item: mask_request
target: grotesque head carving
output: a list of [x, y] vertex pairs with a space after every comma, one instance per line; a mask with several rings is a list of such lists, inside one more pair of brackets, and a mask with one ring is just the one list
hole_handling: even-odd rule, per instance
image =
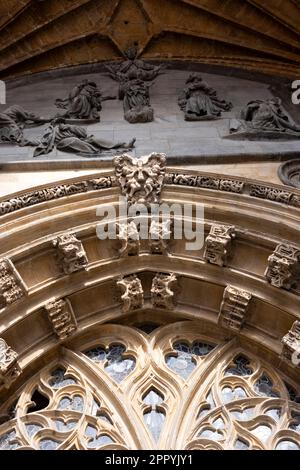
[[131, 204], [143, 204], [158, 203], [163, 184], [165, 174], [166, 158], [164, 154], [153, 153], [147, 156], [137, 159], [125, 154], [115, 158], [114, 162], [115, 166], [115, 174], [122, 191], [122, 194], [127, 197], [128, 202]]

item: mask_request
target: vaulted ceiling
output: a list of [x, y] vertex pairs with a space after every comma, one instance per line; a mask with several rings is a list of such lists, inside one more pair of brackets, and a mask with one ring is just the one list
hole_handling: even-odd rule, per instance
[[142, 58], [161, 60], [188, 60], [201, 63], [221, 65], [290, 78], [300, 78], [300, 0], [46, 0], [0, 0], [0, 77], [5, 78], [63, 67], [121, 59], [123, 50], [136, 41]]

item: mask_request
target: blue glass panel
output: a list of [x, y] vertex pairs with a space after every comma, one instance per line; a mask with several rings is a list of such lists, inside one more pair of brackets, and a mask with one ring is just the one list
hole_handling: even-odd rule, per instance
[[58, 409], [62, 410], [66, 410], [83, 411], [84, 404], [83, 402], [83, 398], [80, 396], [76, 396], [72, 398], [67, 397], [63, 397], [60, 401], [58, 407]]
[[241, 355], [238, 355], [234, 360], [234, 366], [229, 367], [225, 372], [225, 376], [231, 375], [240, 376], [247, 376], [252, 375], [253, 371], [249, 366], [250, 362], [245, 356]]
[[262, 396], [272, 397], [276, 398], [281, 396], [280, 395], [272, 389], [274, 385], [271, 379], [264, 373], [255, 384], [254, 388], [256, 393]]
[[41, 450], [49, 451], [50, 450], [56, 450], [59, 445], [60, 444], [56, 441], [51, 439], [44, 439], [40, 441], [39, 445]]
[[31, 438], [40, 430], [43, 428], [40, 424], [27, 424], [25, 425], [28, 436]]
[[247, 450], [249, 449], [249, 445], [246, 441], [239, 439], [237, 439], [235, 443], [234, 448], [236, 450]]
[[144, 414], [144, 419], [146, 426], [147, 426], [156, 442], [158, 441], [160, 436], [165, 419], [165, 416], [163, 412], [155, 409], [150, 410]]
[[275, 450], [282, 450], [286, 451], [297, 450], [299, 451], [300, 450], [300, 446], [294, 442], [289, 440], [283, 440], [276, 446]]
[[57, 369], [53, 371], [51, 375], [51, 379], [49, 380], [49, 384], [52, 388], [57, 389], [70, 385], [76, 384], [78, 382], [72, 377], [65, 377], [66, 370], [63, 368], [57, 368]]
[[14, 450], [21, 446], [16, 442], [16, 433], [13, 429], [12, 431], [10, 431], [1, 436], [0, 437], [0, 450]]

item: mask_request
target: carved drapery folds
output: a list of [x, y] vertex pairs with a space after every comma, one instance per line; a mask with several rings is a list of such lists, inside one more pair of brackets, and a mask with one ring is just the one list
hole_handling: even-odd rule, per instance
[[12, 383], [21, 373], [20, 367], [17, 362], [18, 358], [18, 354], [9, 346], [7, 344], [4, 339], [0, 338], [0, 388], [4, 386], [4, 387], [9, 388]]
[[144, 293], [141, 281], [136, 274], [124, 277], [117, 281], [117, 285], [121, 290], [122, 294], [121, 297], [123, 304], [123, 312], [127, 313], [134, 310], [142, 308], [144, 304]]
[[80, 240], [79, 241], [74, 233], [67, 233], [57, 237], [53, 242], [53, 246], [57, 248], [57, 258], [62, 270], [66, 274], [70, 274], [80, 270], [85, 269], [88, 264], [88, 261], [86, 253]]
[[265, 276], [268, 282], [275, 287], [290, 290], [297, 284], [300, 276], [300, 248], [289, 244], [279, 244], [268, 259], [268, 266], [265, 272]]
[[52, 324], [54, 330], [56, 334], [60, 340], [64, 340], [68, 337], [72, 335], [77, 329], [77, 324], [76, 320], [70, 301], [66, 299], [61, 299], [57, 300], [54, 300], [45, 305], [45, 309]]
[[226, 266], [232, 250], [232, 241], [235, 237], [235, 227], [226, 225], [213, 224], [211, 227], [210, 232], [205, 241], [204, 258], [209, 263], [221, 266]]
[[150, 155], [137, 159], [125, 154], [114, 158], [115, 174], [123, 195], [127, 198], [128, 204], [144, 204], [148, 205], [152, 203], [158, 203], [163, 185], [166, 165], [166, 158], [164, 154], [152, 153]]
[[2, 258], [0, 261], [0, 309], [12, 304], [21, 298], [26, 294], [26, 288], [25, 284], [10, 260], [7, 258]]
[[218, 321], [219, 325], [223, 327], [231, 330], [235, 332], [239, 332], [245, 322], [247, 313], [252, 296], [250, 293], [238, 288], [231, 286], [227, 286], [224, 291], [222, 304], [221, 303]]
[[152, 282], [151, 293], [151, 300], [153, 307], [158, 308], [173, 309], [175, 305], [175, 290], [177, 286], [177, 276], [173, 273], [163, 274], [165, 273], [157, 273]]
[[282, 353], [282, 357], [287, 360], [290, 361], [296, 365], [300, 365], [300, 321], [295, 321], [290, 330], [282, 339], [283, 348]]

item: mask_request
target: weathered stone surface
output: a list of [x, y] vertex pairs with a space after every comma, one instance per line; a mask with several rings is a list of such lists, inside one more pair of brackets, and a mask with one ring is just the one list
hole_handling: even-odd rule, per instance
[[252, 296], [250, 293], [232, 286], [227, 286], [224, 291], [222, 305], [221, 303], [218, 321], [219, 325], [223, 327], [231, 330], [234, 332], [239, 332], [243, 325], [246, 320], [247, 313]]

